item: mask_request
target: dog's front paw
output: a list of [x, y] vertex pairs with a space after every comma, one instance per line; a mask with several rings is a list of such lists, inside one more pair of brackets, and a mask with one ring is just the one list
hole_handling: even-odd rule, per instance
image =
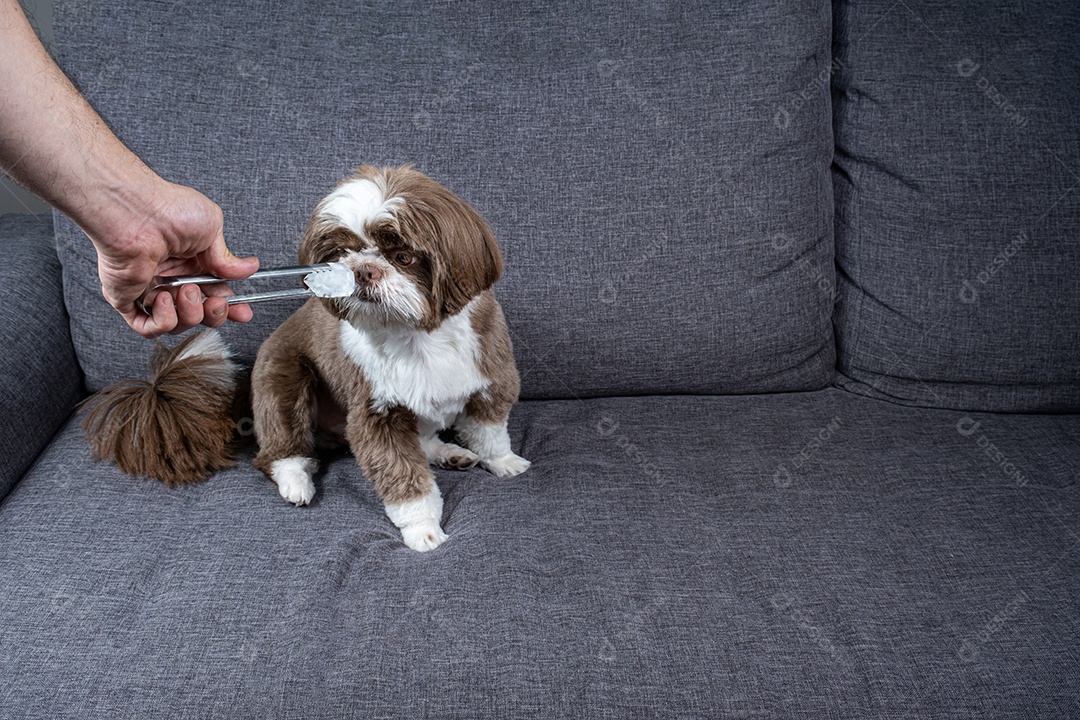
[[515, 476], [524, 472], [531, 466], [531, 462], [515, 454], [511, 453], [501, 457], [482, 461], [483, 466], [498, 477], [506, 478]]
[[464, 470], [474, 467], [479, 461], [479, 456], [471, 451], [456, 444], [436, 441], [438, 443], [425, 448], [429, 461], [442, 469], [451, 470]]
[[404, 543], [410, 548], [420, 553], [435, 549], [447, 539], [447, 535], [443, 532], [440, 525], [443, 506], [441, 495], [436, 484], [432, 481], [427, 492], [411, 500], [399, 503], [385, 503], [385, 509], [389, 518], [401, 532]]
[[405, 544], [414, 551], [423, 552], [433, 550], [443, 543], [448, 537], [437, 524], [417, 524], [401, 528], [402, 537]]
[[280, 495], [286, 500], [298, 506], [308, 505], [314, 497], [315, 488], [311, 478], [317, 467], [317, 462], [310, 458], [294, 457], [276, 461], [271, 466], [271, 475], [278, 488]]

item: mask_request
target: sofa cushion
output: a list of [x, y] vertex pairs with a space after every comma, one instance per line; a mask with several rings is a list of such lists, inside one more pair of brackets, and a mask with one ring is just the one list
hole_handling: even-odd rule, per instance
[[865, 3], [838, 2], [836, 21], [835, 97], [837, 237], [840, 300], [837, 321], [840, 383], [854, 391], [913, 405], [1007, 411], [1080, 410], [1080, 154], [1077, 126], [1080, 62], [1075, 40], [1080, 28], [1080, 5], [1063, 0], [1026, 3], [1022, 11], [1009, 2], [914, 4], [877, 0]]
[[0, 340], [4, 349], [0, 356], [0, 500], [13, 487], [71, 414], [82, 395], [81, 376], [68, 329], [68, 318], [64, 307], [60, 265], [56, 256], [52, 217], [51, 213], [39, 216], [10, 214], [0, 217], [0, 244], [6, 257], [0, 268]]
[[[825, 0], [786, 0], [773, 4], [544, 3], [227, 2], [190, 12], [184, 5], [127, 1], [59, 4], [55, 20], [62, 65], [122, 138], [165, 178], [198, 188], [224, 207], [229, 245], [239, 254], [258, 254], [264, 266], [295, 264], [300, 230], [315, 203], [358, 163], [413, 163], [469, 200], [489, 219], [505, 250], [508, 272], [497, 287], [513, 332], [526, 396], [542, 397], [665, 392], [756, 392], [819, 388], [831, 382], [834, 367], [830, 117], [827, 87], [831, 14]], [[151, 345], [130, 332], [101, 299], [91, 247], [67, 221], [58, 229], [76, 345], [91, 388], [143, 372]], [[260, 305], [251, 326], [230, 328], [228, 340], [245, 360], [296, 305]]]
[[246, 462], [197, 486], [169, 489], [90, 461], [80, 429], [70, 426], [0, 508], [0, 706], [9, 717], [372, 717], [503, 718], [546, 717], [1060, 717], [1072, 714], [1080, 659], [1073, 620], [1080, 586], [1076, 468], [1080, 466], [1080, 416], [989, 415], [902, 407], [833, 390], [745, 397], [644, 398], [525, 402], [512, 415], [512, 442], [534, 465], [525, 475], [502, 481], [480, 470], [438, 473], [449, 540], [430, 554], [408, 550], [351, 458], [336, 456], [315, 479], [319, 494], [309, 508], [292, 507]]

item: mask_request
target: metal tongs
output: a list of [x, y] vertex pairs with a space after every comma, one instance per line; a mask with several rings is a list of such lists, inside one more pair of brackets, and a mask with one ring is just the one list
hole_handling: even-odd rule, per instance
[[[169, 288], [176, 288], [186, 285], [202, 285], [299, 276], [304, 276], [305, 284], [311, 274], [333, 270], [338, 271], [345, 267], [339, 263], [323, 263], [311, 265], [273, 268], [258, 271], [243, 280], [231, 281], [211, 275], [169, 276], [155, 276], [147, 290], [136, 302], [145, 313], [152, 314], [149, 309], [159, 293]], [[328, 295], [317, 292], [310, 287], [305, 287], [227, 296], [228, 305], [254, 303], [284, 299], [312, 297], [333, 297], [341, 295]]]

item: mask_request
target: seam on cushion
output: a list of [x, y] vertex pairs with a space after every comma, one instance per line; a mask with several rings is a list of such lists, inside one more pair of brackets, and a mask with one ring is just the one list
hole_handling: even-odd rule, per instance
[[[842, 154], [853, 161], [846, 173], [850, 179], [849, 199], [845, 208], [844, 223], [840, 222], [841, 214], [838, 209], [834, 183], [834, 244], [834, 262], [837, 287], [840, 282], [839, 260], [840, 256], [841, 225], [853, 230], [843, 239], [853, 251], [843, 255], [852, 258], [860, 250], [851, 238], [858, 225], [858, 207], [855, 200], [864, 170], [849, 151]], [[840, 298], [840, 303], [846, 303], [850, 309], [846, 311], [849, 317], [848, 330], [844, 334], [849, 351], [843, 352], [840, 344], [841, 334], [834, 325], [834, 332], [836, 347], [836, 372], [840, 372], [842, 354], [846, 354], [849, 359], [858, 356], [862, 340], [861, 326], [862, 306], [861, 298], [853, 291], [859, 289], [849, 268], [843, 273], [849, 278], [851, 291]], [[838, 87], [840, 100], [844, 110], [843, 122], [849, 126], [854, 124], [855, 106], [851, 93], [845, 92], [843, 87]], [[838, 154], [838, 137], [842, 137], [838, 130], [837, 114], [834, 107], [833, 118], [833, 165]], [[849, 60], [851, 53], [850, 36], [849, 32], [840, 38], [845, 55]], [[833, 76], [834, 80], [845, 77], [850, 71], [851, 66], [849, 61]], [[833, 47], [836, 48], [837, 16], [834, 3], [833, 8]], [[834, 64], [838, 54], [834, 49]], [[833, 97], [830, 92], [830, 104]], [[861, 238], [856, 242], [861, 243]]]

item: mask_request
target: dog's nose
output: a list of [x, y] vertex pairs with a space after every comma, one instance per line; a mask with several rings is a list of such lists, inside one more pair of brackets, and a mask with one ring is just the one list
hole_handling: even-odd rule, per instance
[[377, 282], [382, 279], [384, 274], [382, 268], [372, 264], [365, 264], [356, 269], [355, 274], [359, 283], [364, 284], [371, 284]]

